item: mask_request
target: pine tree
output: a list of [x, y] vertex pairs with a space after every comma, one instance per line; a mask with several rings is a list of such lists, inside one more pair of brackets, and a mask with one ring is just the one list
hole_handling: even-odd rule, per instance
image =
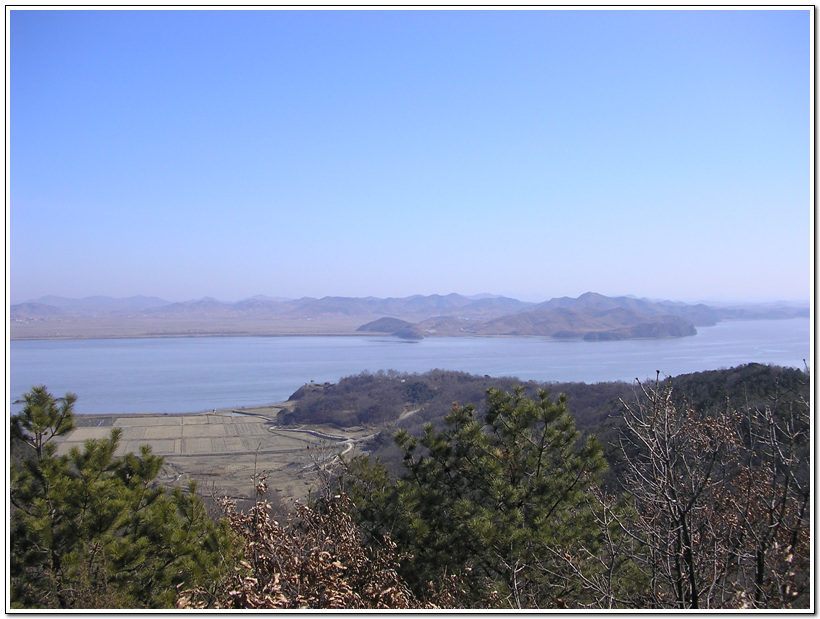
[[602, 451], [594, 435], [581, 442], [563, 395], [553, 402], [546, 391], [540, 391], [537, 400], [528, 399], [519, 388], [512, 393], [490, 388], [486, 415], [479, 419], [472, 405], [456, 406], [445, 419], [446, 427], [440, 431], [428, 424], [421, 439], [400, 431], [395, 439], [404, 452], [405, 475], [392, 484], [378, 465], [360, 459], [350, 463], [347, 490], [357, 508], [357, 518], [372, 540], [387, 532], [397, 545], [399, 551], [413, 558], [405, 562], [403, 574], [419, 596], [454, 578], [462, 593], [459, 606], [560, 607], [581, 591], [574, 590], [566, 573], [566, 562], [556, 559], [552, 550], [595, 546], [595, 533], [585, 495], [605, 467]]
[[73, 405], [77, 398], [72, 393], [56, 400], [42, 387], [35, 387], [26, 395], [23, 411], [11, 419], [12, 439], [28, 446], [29, 455], [11, 466], [11, 602], [14, 607], [41, 608], [130, 608], [173, 607], [178, 586], [191, 586], [215, 576], [231, 562], [228, 524], [211, 522], [193, 484], [186, 492], [177, 487], [170, 493], [155, 482], [163, 461], [144, 445], [139, 454], [115, 458], [122, 430], [114, 428], [107, 439], [87, 440], [82, 450], [75, 447], [66, 455], [58, 455], [54, 439], [74, 429]]

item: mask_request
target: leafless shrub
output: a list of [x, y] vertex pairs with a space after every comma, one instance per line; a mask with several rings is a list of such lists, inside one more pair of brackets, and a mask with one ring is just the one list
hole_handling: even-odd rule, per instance
[[648, 585], [644, 605], [658, 608], [807, 608], [810, 564], [809, 513], [809, 405], [798, 398], [785, 408], [781, 403], [745, 411], [730, 410], [708, 417], [672, 399], [672, 386], [640, 385], [644, 396], [637, 404], [624, 404], [625, 431], [622, 446], [627, 466], [624, 487], [633, 499], [637, 517], [618, 523], [621, 530], [639, 544], [633, 558]]
[[[232, 529], [245, 542], [244, 559], [234, 573], [207, 588], [201, 587], [181, 592], [177, 604], [178, 608], [287, 609], [303, 608], [322, 609], [404, 609], [418, 607], [419, 603], [400, 579], [396, 571], [395, 545], [385, 538], [383, 547], [376, 550], [365, 548], [362, 544], [359, 532], [349, 515], [350, 508], [348, 496], [341, 494], [333, 497], [319, 499], [313, 507], [297, 503], [294, 510], [281, 525], [274, 517], [270, 503], [260, 499], [246, 512], [237, 512], [235, 502], [227, 498], [222, 500], [222, 507]], [[256, 492], [260, 497], [266, 490], [265, 479], [259, 479]]]

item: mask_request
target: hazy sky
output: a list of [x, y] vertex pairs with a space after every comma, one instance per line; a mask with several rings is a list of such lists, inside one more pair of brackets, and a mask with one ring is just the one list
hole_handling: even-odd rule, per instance
[[775, 11], [552, 11], [10, 11], [9, 263], [11, 303], [51, 294], [75, 297], [153, 295], [176, 301], [211, 296], [230, 302], [250, 296], [381, 296], [490, 292], [535, 301], [587, 292], [684, 300], [809, 299], [811, 258], [810, 9]]

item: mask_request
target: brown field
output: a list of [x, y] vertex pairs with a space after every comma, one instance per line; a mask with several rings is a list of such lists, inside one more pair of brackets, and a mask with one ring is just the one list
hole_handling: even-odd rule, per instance
[[360, 325], [372, 320], [372, 316], [331, 315], [312, 318], [282, 317], [251, 318], [199, 317], [167, 317], [161, 318], [138, 316], [57, 317], [22, 319], [11, 319], [10, 324], [10, 340], [39, 339], [135, 338], [141, 337], [258, 336], [315, 335], [352, 335]]
[[254, 473], [267, 475], [269, 488], [282, 499], [305, 498], [317, 481], [315, 462], [356, 450], [356, 442], [374, 432], [363, 428], [336, 429], [291, 427], [285, 428], [276, 425], [277, 413], [291, 405], [287, 404], [239, 410], [225, 410], [204, 414], [81, 415], [76, 417], [78, 428], [59, 440], [57, 453], [66, 453], [74, 446], [81, 448], [85, 440], [107, 438], [114, 427], [122, 429], [117, 457], [129, 452], [138, 453], [141, 445], [150, 445], [153, 453], [164, 457], [164, 464], [159, 480], [169, 486], [186, 485], [189, 480], [196, 481], [200, 495], [218, 497], [226, 495], [242, 500], [253, 497]]

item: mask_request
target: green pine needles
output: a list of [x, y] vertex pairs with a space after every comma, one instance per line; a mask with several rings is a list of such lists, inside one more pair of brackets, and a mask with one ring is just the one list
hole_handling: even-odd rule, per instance
[[73, 407], [76, 395], [55, 399], [42, 387], [35, 387], [26, 395], [23, 411], [11, 419], [12, 437], [28, 446], [27, 453], [11, 466], [11, 606], [30, 608], [150, 608], [173, 607], [179, 586], [191, 586], [215, 577], [224, 567], [223, 558], [228, 558], [229, 536], [226, 526], [209, 519], [194, 486], [169, 492], [155, 482], [162, 465], [162, 458], [152, 454], [150, 448], [143, 445], [139, 455], [115, 456], [122, 431], [113, 428], [108, 439], [86, 441], [82, 450], [74, 448], [67, 454], [59, 456], [53, 440], [74, 428]]
[[[542, 390], [535, 401], [524, 396], [521, 388], [509, 393], [491, 388], [488, 393], [489, 409], [482, 419], [477, 417], [473, 405], [455, 406], [445, 418], [445, 429], [439, 430], [428, 424], [419, 439], [399, 430], [395, 438], [404, 453], [405, 474], [392, 485], [379, 466], [358, 458], [348, 465], [348, 491], [359, 509], [358, 519], [374, 540], [386, 532], [411, 559], [405, 562], [403, 574], [419, 596], [433, 583], [450, 583], [459, 593], [459, 605], [474, 607], [557, 607], [569, 592], [565, 561], [555, 559], [549, 549], [594, 543], [594, 528], [584, 496], [606, 466], [601, 448], [594, 435], [582, 440], [567, 409], [566, 396], [554, 401]], [[436, 597], [440, 593], [431, 589], [429, 596]]]

